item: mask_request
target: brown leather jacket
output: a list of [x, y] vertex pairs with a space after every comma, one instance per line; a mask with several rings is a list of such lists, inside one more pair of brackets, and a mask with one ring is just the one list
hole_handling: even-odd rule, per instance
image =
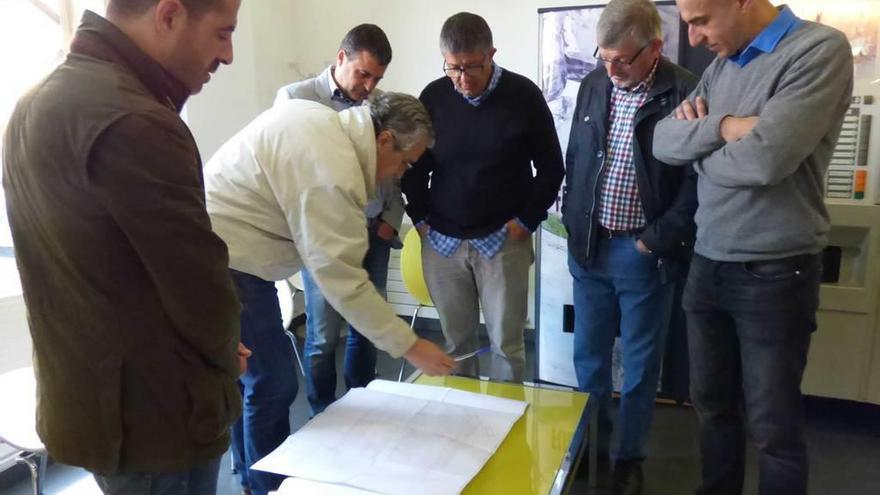
[[228, 427], [241, 413], [236, 350], [239, 340], [239, 304], [227, 271], [228, 257], [225, 244], [213, 233], [205, 207], [201, 162], [194, 140], [177, 113], [189, 93], [110, 22], [87, 11], [66, 61], [19, 101], [5, 135], [3, 184], [30, 324], [38, 383], [38, 431], [53, 459], [101, 473], [175, 471], [189, 468], [220, 456], [228, 446]]

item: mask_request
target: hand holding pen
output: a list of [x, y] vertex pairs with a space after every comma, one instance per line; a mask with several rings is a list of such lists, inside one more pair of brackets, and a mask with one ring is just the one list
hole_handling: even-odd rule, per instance
[[458, 362], [463, 361], [470, 358], [478, 356], [487, 352], [490, 350], [490, 346], [485, 346], [474, 351], [457, 356], [453, 356], [453, 361]]

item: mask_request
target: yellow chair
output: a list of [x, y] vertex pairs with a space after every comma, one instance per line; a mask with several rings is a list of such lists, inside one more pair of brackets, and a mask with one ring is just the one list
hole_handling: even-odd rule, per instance
[[418, 301], [417, 311], [424, 306], [434, 306], [424, 279], [422, 264], [421, 249], [421, 239], [417, 229], [413, 227], [407, 233], [404, 240], [404, 245], [401, 251], [400, 260], [400, 268], [403, 282], [410, 295]]
[[[401, 275], [404, 285], [409, 293], [417, 302], [409, 327], [414, 328], [419, 311], [423, 308], [434, 306], [424, 279], [421, 252], [421, 238], [416, 228], [412, 227], [405, 236], [400, 256], [400, 267]], [[398, 381], [402, 381], [406, 363], [404, 359], [400, 369]]]

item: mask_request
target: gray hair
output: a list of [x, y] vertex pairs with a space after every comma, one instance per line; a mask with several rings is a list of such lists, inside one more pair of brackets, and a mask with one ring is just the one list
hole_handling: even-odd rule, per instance
[[442, 54], [480, 52], [486, 53], [493, 48], [492, 33], [486, 21], [478, 15], [466, 12], [460, 12], [448, 18], [442, 26], [440, 36], [440, 48]]
[[433, 146], [434, 138], [434, 131], [429, 113], [418, 99], [408, 94], [393, 92], [374, 92], [370, 97], [368, 103], [376, 134], [387, 130], [394, 136], [396, 148], [403, 150], [408, 150], [420, 143], [426, 143], [428, 147]]
[[638, 44], [645, 45], [655, 39], [662, 39], [661, 20], [655, 4], [649, 0], [610, 0], [600, 16], [597, 26], [597, 42], [600, 47], [607, 48], [616, 47], [626, 39], [630, 38]]

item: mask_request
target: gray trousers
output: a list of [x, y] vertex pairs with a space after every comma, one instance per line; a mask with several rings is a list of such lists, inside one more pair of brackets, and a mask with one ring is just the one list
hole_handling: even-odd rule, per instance
[[[529, 266], [534, 262], [532, 239], [517, 241], [508, 237], [501, 250], [492, 259], [487, 259], [464, 240], [449, 259], [436, 252], [426, 238], [422, 243], [422, 258], [425, 281], [440, 318], [447, 351], [454, 356], [474, 351], [479, 348], [478, 334], [481, 304], [491, 347], [491, 361], [489, 375], [492, 380], [522, 382], [524, 378], [525, 354], [523, 335], [527, 315]], [[480, 376], [478, 358], [471, 358], [458, 363], [458, 374], [468, 376]]]

